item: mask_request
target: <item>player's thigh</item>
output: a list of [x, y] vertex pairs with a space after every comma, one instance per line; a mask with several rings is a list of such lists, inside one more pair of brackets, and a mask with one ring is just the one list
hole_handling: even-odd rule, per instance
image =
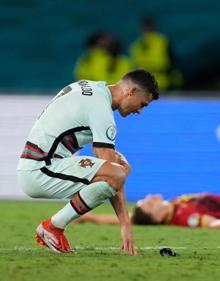
[[71, 198], [73, 194], [82, 189], [84, 186], [89, 185], [99, 169], [104, 164], [105, 160], [100, 159], [92, 157], [74, 156], [76, 157], [72, 157], [63, 159], [56, 159], [52, 161], [51, 165], [46, 166], [38, 170], [30, 171], [26, 171], [21, 172], [22, 176], [20, 176], [24, 192], [28, 195], [32, 197], [39, 198], [47, 198], [60, 199]]

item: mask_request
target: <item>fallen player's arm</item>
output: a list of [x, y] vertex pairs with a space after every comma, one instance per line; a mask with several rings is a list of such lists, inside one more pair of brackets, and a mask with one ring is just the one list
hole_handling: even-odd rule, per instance
[[108, 214], [96, 214], [86, 213], [74, 221], [74, 222], [79, 223], [89, 222], [97, 224], [119, 224], [119, 221], [117, 216]]
[[207, 228], [211, 228], [215, 229], [220, 228], [220, 219], [218, 219], [212, 216], [207, 215], [203, 215], [201, 219], [201, 227]]

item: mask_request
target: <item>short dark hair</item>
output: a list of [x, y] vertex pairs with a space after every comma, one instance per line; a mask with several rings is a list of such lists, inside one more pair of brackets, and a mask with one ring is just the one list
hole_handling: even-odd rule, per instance
[[140, 225], [155, 225], [159, 223], [155, 220], [154, 219], [150, 214], [144, 212], [141, 208], [136, 206], [133, 211], [132, 218], [131, 216], [131, 221], [133, 224]]
[[154, 76], [148, 71], [144, 69], [138, 69], [131, 71], [126, 74], [122, 77], [122, 80], [130, 80], [138, 85], [146, 92], [150, 92], [152, 95], [154, 100], [157, 100], [159, 97], [159, 93], [158, 84]]

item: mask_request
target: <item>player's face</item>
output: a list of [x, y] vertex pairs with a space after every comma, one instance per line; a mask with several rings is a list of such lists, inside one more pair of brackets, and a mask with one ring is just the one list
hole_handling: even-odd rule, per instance
[[145, 198], [142, 200], [138, 201], [137, 205], [146, 213], [150, 214], [154, 219], [155, 221], [159, 223], [163, 222], [167, 214], [167, 210], [166, 205], [167, 207], [167, 201], [165, 201], [161, 195], [157, 194], [155, 195], [149, 195]]
[[135, 113], [139, 114], [142, 112], [143, 108], [149, 105], [149, 104], [152, 100], [153, 99], [152, 94], [148, 93], [148, 94], [145, 93], [140, 89], [136, 87], [131, 87], [126, 90], [126, 93], [124, 98], [120, 106], [119, 111], [122, 116], [125, 117], [130, 114], [135, 114]]

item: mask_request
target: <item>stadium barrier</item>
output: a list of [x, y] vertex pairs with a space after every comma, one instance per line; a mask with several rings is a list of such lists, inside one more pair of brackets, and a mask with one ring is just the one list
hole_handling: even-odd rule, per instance
[[[118, 133], [116, 141], [116, 146], [118, 150], [125, 154], [132, 166], [132, 172], [128, 179], [126, 189], [128, 201], [133, 201], [139, 199], [147, 193], [161, 193], [169, 199], [182, 193], [190, 193], [207, 191], [219, 193], [220, 173], [220, 103], [220, 99], [178, 98], [168, 98], [153, 102], [141, 115], [134, 115], [122, 119], [116, 112], [115, 116], [118, 127]], [[29, 132], [36, 118], [50, 100], [51, 96], [0, 95], [1, 110], [0, 114], [1, 126], [0, 134], [1, 141], [0, 152], [1, 158], [0, 181], [0, 198], [27, 198], [18, 185], [16, 179], [16, 167], [25, 142]], [[80, 151], [81, 155], [91, 154], [91, 148], [87, 147]]]

